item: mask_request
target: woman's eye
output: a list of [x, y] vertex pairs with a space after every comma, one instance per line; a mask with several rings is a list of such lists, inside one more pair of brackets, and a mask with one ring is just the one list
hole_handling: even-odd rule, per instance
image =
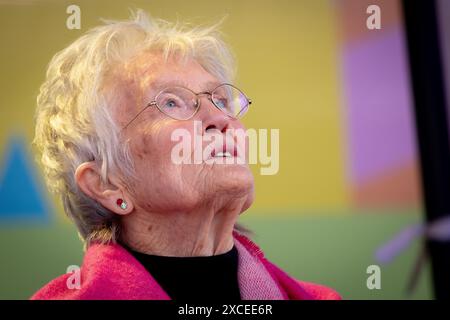
[[164, 107], [171, 108], [175, 108], [177, 105], [177, 103], [173, 100], [167, 100], [169, 101], [165, 102]]
[[216, 105], [220, 108], [226, 108], [227, 106], [227, 100], [225, 99], [217, 99], [216, 101]]

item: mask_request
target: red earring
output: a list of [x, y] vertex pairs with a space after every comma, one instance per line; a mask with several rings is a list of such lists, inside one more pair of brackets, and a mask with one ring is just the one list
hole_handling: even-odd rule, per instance
[[126, 201], [120, 198], [118, 200], [117, 198], [116, 204], [124, 210], [127, 208], [127, 204]]

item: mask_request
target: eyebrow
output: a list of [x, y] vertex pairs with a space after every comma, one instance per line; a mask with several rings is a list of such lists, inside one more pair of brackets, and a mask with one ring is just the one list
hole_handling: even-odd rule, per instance
[[[174, 86], [178, 86], [185, 87], [195, 92], [186, 81], [181, 81], [183, 80], [175, 79], [177, 80], [165, 81], [157, 81], [150, 85], [149, 91], [148, 92], [150, 93], [157, 94], [162, 90], [166, 88]], [[212, 90], [221, 84], [221, 82], [215, 81], [207, 81], [203, 86], [203, 90], [199, 91], [202, 92], [210, 91]]]

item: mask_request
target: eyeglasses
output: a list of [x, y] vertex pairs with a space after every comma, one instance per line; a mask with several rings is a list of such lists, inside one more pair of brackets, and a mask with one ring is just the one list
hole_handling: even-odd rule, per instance
[[155, 106], [164, 114], [176, 120], [188, 120], [194, 116], [198, 111], [200, 107], [200, 95], [207, 95], [213, 105], [230, 117], [234, 119], [240, 118], [248, 111], [248, 107], [252, 102], [240, 89], [230, 84], [225, 83], [218, 86], [210, 92], [204, 92], [196, 93], [187, 88], [179, 86], [167, 87], [157, 94], [153, 101], [147, 104], [145, 108], [138, 113], [124, 128], [128, 127], [143, 111], [149, 107]]

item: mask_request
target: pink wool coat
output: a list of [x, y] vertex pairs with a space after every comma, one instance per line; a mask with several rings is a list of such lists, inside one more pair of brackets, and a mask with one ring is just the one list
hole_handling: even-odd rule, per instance
[[[55, 279], [46, 285], [33, 295], [30, 299], [75, 299], [90, 300], [105, 299], [124, 300], [128, 299], [151, 300], [167, 300], [171, 299], [151, 275], [128, 251], [118, 244], [103, 245], [99, 244], [93, 244], [87, 249], [81, 269], [81, 289], [68, 289], [67, 281], [71, 274], [65, 274]], [[340, 299], [339, 295], [333, 290], [324, 286], [295, 280], [286, 273], [265, 258], [263, 253], [256, 244], [243, 235], [235, 232], [234, 237], [235, 245], [238, 251], [238, 281], [242, 300], [283, 300]]]

